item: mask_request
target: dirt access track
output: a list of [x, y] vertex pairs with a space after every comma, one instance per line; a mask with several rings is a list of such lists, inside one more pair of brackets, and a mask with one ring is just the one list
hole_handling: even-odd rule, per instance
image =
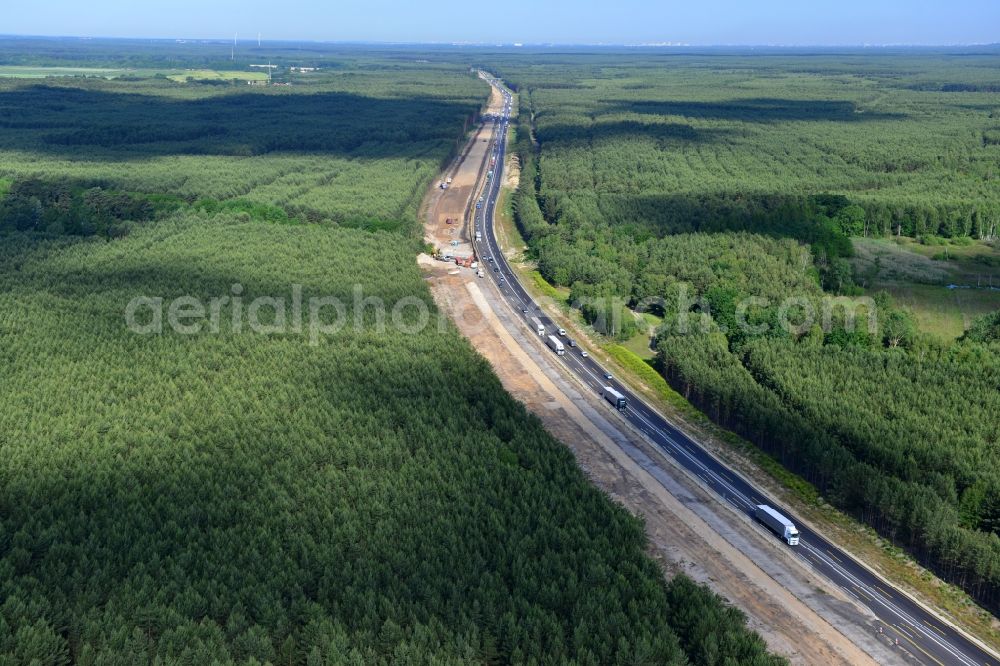
[[[629, 431], [606, 407], [559, 370], [547, 349], [510, 311], [490, 281], [476, 277], [476, 272], [420, 255], [420, 263], [426, 274], [436, 302], [493, 367], [508, 391], [541, 419], [548, 431], [573, 451], [580, 466], [596, 485], [646, 523], [651, 555], [661, 563], [667, 577], [680, 571], [705, 584], [746, 613], [751, 627], [763, 636], [772, 650], [798, 664], [843, 664], [908, 663], [908, 657], [879, 641], [873, 618], [781, 550], [780, 545], [761, 536], [753, 526], [744, 523], [637, 434]], [[482, 127], [450, 170], [452, 189], [431, 191], [424, 204], [425, 238], [439, 248], [448, 248], [457, 235], [466, 242], [469, 231], [455, 232], [446, 219], [463, 219], [482, 181], [484, 159], [494, 130]], [[494, 91], [488, 111], [498, 112], [503, 99]]]
[[[422, 210], [426, 211], [425, 240], [437, 249], [459, 257], [472, 256], [473, 250], [466, 217], [474, 205], [474, 198], [480, 190], [488, 168], [485, 166], [494, 133], [491, 126], [481, 125], [474, 133], [461, 154], [437, 183], [445, 183], [449, 177], [452, 181], [445, 190], [437, 184], [425, 199]], [[487, 115], [501, 113], [503, 105], [503, 97], [494, 89], [485, 111]]]

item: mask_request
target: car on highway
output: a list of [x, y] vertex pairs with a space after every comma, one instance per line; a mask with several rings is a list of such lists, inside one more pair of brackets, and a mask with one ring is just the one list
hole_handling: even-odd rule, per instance
[[613, 375], [609, 372], [605, 372], [604, 374], [604, 378], [607, 380], [611, 380], [613, 379]]
[[588, 352], [586, 350], [582, 350], [581, 353], [581, 357], [586, 358], [590, 357], [589, 356]]
[[562, 337], [566, 337], [566, 333], [565, 329], [561, 328], [559, 328], [558, 331], [558, 335]]
[[576, 341], [572, 339], [570, 339], [568, 340], [568, 344], [571, 348], [575, 348], [577, 345]]

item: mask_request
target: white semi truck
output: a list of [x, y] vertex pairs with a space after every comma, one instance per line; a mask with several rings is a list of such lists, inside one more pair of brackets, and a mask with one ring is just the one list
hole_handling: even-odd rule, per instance
[[796, 546], [799, 542], [799, 532], [793, 523], [786, 517], [768, 505], [757, 505], [755, 511], [755, 518], [783, 539], [791, 546]]
[[547, 341], [548, 346], [558, 355], [565, 355], [565, 349], [563, 343], [559, 339], [559, 338], [553, 335], [549, 335]]
[[619, 411], [625, 411], [627, 407], [627, 399], [619, 392], [613, 388], [605, 386], [602, 390], [602, 394], [606, 401], [616, 408]]
[[534, 325], [539, 336], [543, 336], [545, 333], [545, 326], [538, 317], [531, 318], [531, 323]]

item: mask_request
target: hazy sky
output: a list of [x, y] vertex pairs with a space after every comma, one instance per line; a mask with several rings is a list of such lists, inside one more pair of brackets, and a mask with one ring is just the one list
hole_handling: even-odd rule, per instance
[[259, 30], [265, 38], [351, 41], [582, 43], [624, 43], [681, 42], [695, 44], [788, 44], [813, 45], [904, 44], [934, 45], [1000, 42], [1000, 0], [503, 0], [494, 6], [505, 10], [498, 15], [488, 3], [452, 0], [100, 0], [6, 0], [0, 20], [0, 34], [188, 38], [221, 38], [239, 31], [241, 38], [255, 39]]

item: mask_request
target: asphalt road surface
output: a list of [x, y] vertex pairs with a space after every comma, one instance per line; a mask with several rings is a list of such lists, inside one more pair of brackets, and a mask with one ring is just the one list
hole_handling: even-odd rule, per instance
[[[568, 338], [561, 337], [566, 355], [558, 356], [553, 352], [554, 359], [596, 394], [603, 395], [605, 387], [611, 387], [628, 399], [627, 408], [619, 415], [645, 435], [671, 457], [736, 509], [752, 517], [757, 505], [769, 505], [793, 521], [801, 532], [798, 546], [786, 546], [813, 569], [869, 608], [880, 621], [887, 642], [896, 642], [918, 660], [927, 664], [1000, 665], [999, 659], [935, 616], [821, 536], [804, 527], [794, 514], [768, 497], [748, 481], [728, 468], [688, 436], [647, 405], [624, 385], [614, 379], [590, 356], [584, 357], [582, 347], [569, 347]], [[491, 120], [496, 126], [495, 139], [487, 156], [497, 156], [493, 177], [487, 180], [482, 209], [473, 208], [475, 231], [482, 233], [482, 240], [474, 243], [481, 265], [511, 307], [522, 316], [526, 325], [535, 328], [532, 318], [537, 317], [545, 327], [545, 336], [558, 334], [558, 327], [531, 298], [516, 278], [499, 247], [494, 231], [495, 208], [502, 184], [511, 101], [510, 93], [496, 82], [491, 82], [500, 89], [506, 100], [503, 115]], [[616, 408], [605, 402], [609, 411]]]

